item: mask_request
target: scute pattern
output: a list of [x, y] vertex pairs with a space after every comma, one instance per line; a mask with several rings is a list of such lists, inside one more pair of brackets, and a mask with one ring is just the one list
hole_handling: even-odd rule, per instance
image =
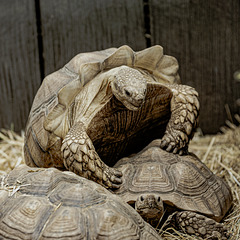
[[7, 199], [6, 203], [2, 205], [0, 209], [1, 213], [0, 233], [0, 237], [4, 237], [12, 239], [36, 239], [44, 225], [46, 220], [48, 219], [50, 215], [54, 210], [54, 206], [48, 202], [45, 198], [34, 196], [30, 199], [25, 196], [21, 196], [17, 199]]
[[149, 165], [151, 166], [145, 166], [143, 165], [136, 169], [134, 173], [132, 181], [130, 186], [129, 187], [129, 191], [137, 193], [138, 192], [142, 191], [146, 191], [146, 193], [149, 189], [150, 185], [153, 192], [158, 191], [161, 189], [162, 192], [170, 192], [174, 190], [174, 183], [171, 179], [172, 177], [170, 174], [168, 177], [168, 171], [164, 165], [154, 164]]
[[2, 203], [0, 207], [0, 238], [9, 239], [81, 239], [110, 239], [114, 240], [119, 239], [148, 239], [147, 236], [151, 236], [152, 239], [161, 239], [157, 232], [140, 217], [135, 210], [125, 203], [117, 196], [112, 194], [104, 188], [93, 182], [69, 172], [61, 172], [55, 168], [43, 169], [32, 168], [22, 165], [13, 170], [5, 179], [5, 183], [9, 186], [15, 186], [19, 188], [13, 195], [6, 195], [6, 190], [0, 190], [0, 202]]
[[201, 172], [200, 174], [198, 169], [196, 169], [191, 165], [184, 162], [179, 162], [170, 167], [169, 172], [170, 170], [171, 176], [174, 176], [174, 181], [176, 185], [176, 186], [175, 190], [185, 195], [189, 195], [192, 196], [196, 195], [200, 195], [207, 191], [209, 187], [209, 185], [204, 176], [202, 176]]
[[127, 202], [135, 202], [138, 196], [142, 194], [153, 194], [155, 193], [161, 196], [162, 200], [168, 204], [172, 205], [179, 209], [198, 212], [211, 217], [219, 221], [225, 214], [231, 205], [232, 199], [232, 195], [230, 189], [223, 180], [216, 176], [195, 156], [190, 154], [190, 155], [181, 156], [169, 153], [159, 148], [160, 140], [155, 140], [139, 153], [131, 157], [121, 159], [115, 166], [123, 172], [123, 177], [124, 181], [120, 188], [114, 192], [118, 194]]
[[135, 224], [134, 225], [132, 221], [130, 221], [128, 217], [121, 215], [120, 215], [118, 211], [114, 211], [111, 209], [107, 209], [104, 215], [103, 216], [103, 224], [100, 225], [100, 232], [102, 232], [103, 236], [107, 236], [107, 238], [112, 239], [121, 239], [121, 237], [123, 237], [131, 239], [137, 239], [140, 234], [139, 228], [137, 228]]
[[[49, 200], [56, 205], [61, 204], [65, 205], [66, 206], [72, 206], [84, 208], [95, 205], [96, 204], [102, 204], [106, 201], [107, 197], [104, 192], [100, 193], [98, 190], [89, 192], [89, 187], [85, 186], [81, 183], [74, 184], [70, 183], [62, 182], [61, 185], [56, 186], [55, 191], [54, 191], [49, 194]], [[61, 191], [62, 187], [66, 191]]]
[[[80, 225], [79, 223], [85, 223], [85, 216], [80, 214], [78, 210], [75, 208], [60, 207], [62, 208], [56, 209], [56, 210], [51, 216], [49, 220], [49, 224], [47, 225], [42, 233], [42, 238], [45, 239], [54, 239], [58, 238], [63, 239], [69, 238], [67, 239], [87, 239], [88, 229], [84, 228], [84, 224]], [[58, 230], [61, 229], [61, 231]]]

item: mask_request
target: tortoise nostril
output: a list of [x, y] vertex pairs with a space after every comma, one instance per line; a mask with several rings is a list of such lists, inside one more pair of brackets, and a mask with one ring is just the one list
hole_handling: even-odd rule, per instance
[[142, 97], [141, 99], [137, 99], [137, 103], [140, 104], [141, 104], [145, 101], [144, 100]]

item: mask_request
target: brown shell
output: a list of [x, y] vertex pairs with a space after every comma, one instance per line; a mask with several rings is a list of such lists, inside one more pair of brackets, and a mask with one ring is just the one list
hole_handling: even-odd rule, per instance
[[119, 160], [115, 166], [123, 172], [123, 183], [120, 188], [115, 193], [119, 194], [123, 200], [130, 203], [136, 201], [137, 197], [144, 193], [155, 193], [160, 195], [164, 202], [168, 205], [174, 206], [179, 209], [192, 211], [204, 214], [219, 221], [226, 213], [230, 207], [232, 202], [232, 195], [229, 187], [224, 180], [215, 175], [193, 154], [182, 156], [167, 152], [159, 148], [160, 140], [155, 140], [141, 152], [131, 157]]
[[[151, 76], [150, 81], [166, 84], [179, 83], [178, 68], [177, 60], [173, 57], [169, 56], [163, 54], [163, 48], [157, 45], [135, 53], [129, 46], [123, 46], [119, 48], [112, 48], [102, 51], [87, 53], [83, 53], [76, 56], [67, 64], [61, 69], [47, 76], [43, 82], [35, 97], [29, 116], [28, 122], [26, 127], [25, 142], [25, 160], [28, 165], [43, 167], [55, 166], [60, 168], [64, 168], [61, 158], [61, 142], [71, 127], [72, 116], [69, 116], [69, 109], [75, 98], [96, 75], [100, 73], [119, 66], [126, 65], [146, 72]], [[89, 94], [93, 98], [101, 89], [102, 83], [94, 85]], [[78, 109], [85, 109], [86, 101], [82, 100]], [[163, 95], [169, 103], [171, 93]], [[37, 159], [44, 159], [44, 161], [33, 163]], [[52, 155], [55, 154], [54, 158], [57, 162], [53, 164]], [[50, 146], [52, 149], [52, 153], [48, 153]], [[160, 91], [163, 86], [159, 86]], [[102, 152], [106, 152], [105, 148]], [[155, 95], [159, 94], [156, 91]]]
[[11, 239], [111, 239], [162, 239], [149, 224], [145, 223], [143, 219], [126, 203], [122, 202], [118, 196], [114, 195], [99, 185], [93, 182], [69, 172], [61, 172], [55, 168], [41, 169], [32, 168], [22, 165], [15, 169], [5, 178], [4, 187], [0, 192], [0, 239]]

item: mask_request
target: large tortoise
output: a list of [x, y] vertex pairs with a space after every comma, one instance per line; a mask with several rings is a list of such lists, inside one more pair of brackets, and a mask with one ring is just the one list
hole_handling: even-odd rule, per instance
[[189, 140], [192, 136], [197, 123], [199, 108], [198, 94], [193, 88], [179, 84], [178, 64], [175, 58], [163, 54], [162, 46], [155, 46], [136, 53], [126, 45], [117, 49], [113, 48], [97, 52], [79, 54], [60, 70], [46, 77], [37, 93], [32, 106], [26, 128], [24, 152], [27, 165], [38, 167], [49, 167], [53, 166], [60, 169], [66, 169], [111, 188], [118, 187], [121, 182], [121, 173], [112, 167], [120, 158], [139, 151], [154, 139], [162, 137], [161, 147], [173, 152], [181, 154], [187, 150]]
[[81, 239], [90, 240], [96, 239], [107, 240], [126, 239], [130, 240], [135, 239], [153, 240], [162, 239], [154, 229], [147, 223], [143, 220], [135, 210], [117, 196], [111, 193], [103, 187], [96, 183], [88, 180], [68, 171], [62, 172], [55, 168], [39, 169], [29, 167], [25, 165], [21, 165], [13, 170], [2, 182], [0, 193], [0, 239], [65, 239], [77, 240]]
[[174, 226], [178, 229], [183, 230], [189, 234], [195, 234], [207, 239], [227, 239], [227, 230], [222, 223], [218, 223], [224, 216], [229, 209], [232, 203], [232, 195], [229, 187], [224, 180], [214, 174], [193, 154], [186, 155], [182, 156], [167, 152], [160, 148], [161, 140], [155, 140], [139, 153], [119, 160], [115, 166], [123, 173], [123, 183], [118, 190], [117, 188], [114, 192], [119, 195], [122, 199], [135, 207], [135, 208], [143, 218], [154, 226], [158, 225], [161, 226], [165, 221], [165, 227], [169, 226]]

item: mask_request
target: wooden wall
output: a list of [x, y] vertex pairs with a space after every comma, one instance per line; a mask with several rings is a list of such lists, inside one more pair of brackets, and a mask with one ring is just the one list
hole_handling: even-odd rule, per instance
[[240, 95], [240, 84], [233, 80], [233, 73], [240, 68], [240, 0], [174, 0], [170, 1], [162, 0], [37, 0], [0, 0], [1, 19], [0, 38], [0, 127], [10, 128], [12, 123], [16, 131], [24, 129], [33, 98], [44, 76], [60, 68], [74, 56], [81, 52], [105, 49], [112, 46], [117, 47], [126, 44], [130, 46], [135, 50], [140, 50], [155, 44], [163, 45], [165, 54], [172, 55], [178, 59], [180, 66], [180, 73], [183, 83], [195, 87], [200, 94], [201, 106], [201, 113], [200, 126], [205, 133], [215, 133], [228, 117], [224, 107], [228, 105], [232, 114], [240, 112], [236, 102]]
[[225, 106], [229, 106], [232, 115], [240, 111], [236, 101], [240, 96], [240, 83], [236, 82], [233, 77], [234, 72], [240, 69], [240, 0], [230, 0], [226, 1], [222, 0], [176, 0], [172, 1], [158, 0], [150, 0], [151, 16], [151, 20], [152, 44], [161, 44], [164, 48], [166, 53], [175, 56], [179, 60], [181, 77], [183, 83], [195, 87], [200, 95], [201, 105], [200, 122], [202, 130], [206, 133], [216, 133], [228, 117], [226, 113]]
[[37, 89], [41, 83], [39, 63], [39, 56], [37, 36], [37, 30], [35, 10], [35, 5], [34, 1], [24, 0], [0, 0], [0, 21], [1, 25], [0, 30], [0, 128], [10, 128], [11, 124], [14, 124], [14, 129], [18, 131], [24, 127], [33, 98]]

